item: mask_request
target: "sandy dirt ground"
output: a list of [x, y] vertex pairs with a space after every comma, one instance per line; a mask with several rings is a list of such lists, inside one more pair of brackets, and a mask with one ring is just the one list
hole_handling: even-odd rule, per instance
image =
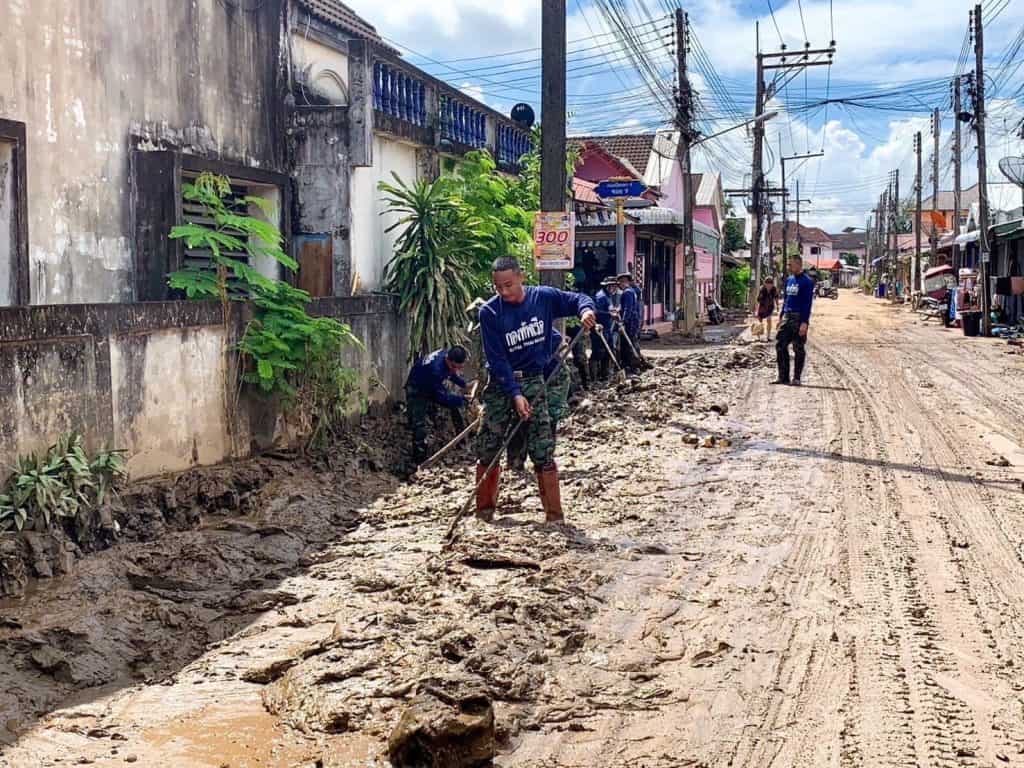
[[123, 765], [241, 768], [386, 766], [387, 737], [412, 695], [422, 689], [480, 690], [494, 703], [499, 748], [496, 765], [511, 768], [727, 766], [731, 767], [1024, 766], [1024, 360], [1004, 342], [968, 338], [866, 297], [844, 291], [839, 301], [817, 301], [804, 387], [771, 387], [773, 348], [753, 342], [651, 352], [657, 368], [623, 389], [592, 394], [570, 420], [558, 444], [569, 527], [545, 528], [531, 478], [508, 478], [497, 525], [468, 520], [455, 547], [441, 551], [444, 529], [471, 486], [466, 456], [409, 484], [387, 478], [356, 486], [336, 472], [298, 474], [256, 513], [91, 556], [75, 577], [48, 583], [23, 600], [0, 603], [0, 766]]

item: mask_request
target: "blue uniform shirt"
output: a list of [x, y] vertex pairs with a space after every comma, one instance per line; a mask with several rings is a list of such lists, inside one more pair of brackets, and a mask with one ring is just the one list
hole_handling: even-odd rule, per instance
[[631, 287], [622, 292], [621, 305], [622, 319], [624, 327], [631, 336], [636, 334], [639, 330], [641, 322], [640, 308], [635, 292]]
[[417, 359], [410, 372], [406, 384], [421, 394], [439, 404], [452, 408], [461, 408], [465, 403], [464, 398], [452, 393], [444, 386], [445, 382], [450, 380], [462, 389], [466, 389], [466, 382], [460, 377], [450, 371], [447, 366], [448, 349], [440, 349], [423, 358]]
[[517, 305], [505, 302], [498, 296], [492, 297], [481, 309], [479, 313], [484, 350], [492, 379], [510, 396], [521, 395], [521, 387], [515, 379], [514, 372], [542, 373], [552, 353], [551, 338], [554, 319], [574, 315], [581, 316], [587, 310], [595, 310], [594, 302], [586, 295], [558, 290], [549, 286], [527, 286], [525, 300]]
[[814, 291], [814, 282], [803, 272], [798, 275], [789, 277], [786, 282], [784, 290], [784, 301], [781, 314], [798, 313], [802, 323], [809, 323]]

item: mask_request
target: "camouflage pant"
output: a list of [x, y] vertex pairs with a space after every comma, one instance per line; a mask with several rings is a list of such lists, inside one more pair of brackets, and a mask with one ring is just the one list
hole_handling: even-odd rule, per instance
[[[568, 401], [571, 379], [567, 363], [563, 363], [547, 386], [547, 409], [550, 417], [552, 441], [556, 441], [558, 424], [568, 413]], [[527, 453], [527, 430], [524, 426], [513, 437], [508, 447], [508, 460], [510, 465], [523, 466]]]
[[[532, 416], [518, 431], [526, 433], [526, 449], [535, 467], [539, 469], [553, 465], [554, 456], [554, 439], [547, 390], [542, 375], [524, 377], [519, 381], [523, 395], [531, 404]], [[518, 420], [512, 398], [493, 381], [483, 393], [481, 400], [484, 407], [484, 418], [476, 443], [476, 451], [478, 462], [488, 465], [498, 454], [511, 426]]]
[[423, 395], [417, 390], [411, 387], [406, 387], [406, 406], [409, 428], [413, 435], [413, 458], [418, 462], [428, 457], [428, 441], [431, 429], [431, 422], [438, 422], [441, 410], [450, 411], [453, 425], [456, 430], [462, 430], [465, 425], [461, 412], [457, 409], [446, 408], [439, 405], [432, 399]]

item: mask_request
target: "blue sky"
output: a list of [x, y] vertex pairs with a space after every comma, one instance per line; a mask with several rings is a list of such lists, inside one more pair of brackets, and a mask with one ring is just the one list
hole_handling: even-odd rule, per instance
[[[925, 195], [931, 187], [930, 108], [940, 107], [943, 119], [940, 146], [940, 189], [952, 187], [948, 82], [958, 66], [972, 3], [946, 0], [910, 0], [898, 5], [883, 0], [776, 2], [754, 2], [701, 1], [686, 5], [695, 34], [690, 56], [694, 84], [700, 94], [698, 117], [706, 133], [728, 127], [753, 112], [755, 22], [759, 22], [762, 51], [778, 50], [781, 38], [790, 50], [802, 49], [806, 38], [814, 48], [827, 46], [834, 33], [837, 49], [833, 67], [816, 67], [796, 76], [771, 102], [780, 115], [767, 124], [769, 179], [779, 181], [778, 155], [825, 151], [824, 158], [786, 165], [793, 183], [800, 178], [800, 195], [813, 201], [802, 221], [834, 231], [846, 225], [862, 225], [893, 168], [901, 169], [901, 195], [913, 189], [913, 134], [919, 130], [925, 135]], [[403, 46], [409, 60], [505, 112], [518, 100], [539, 106], [540, 0], [391, 0], [386, 4], [368, 0], [349, 0], [388, 39]], [[673, 75], [669, 10], [677, 0], [614, 0], [628, 11], [628, 20], [655, 73], [642, 77], [618, 38], [611, 34], [598, 0], [568, 0], [570, 132], [644, 132], [667, 124]], [[1001, 180], [995, 163], [1006, 154], [1024, 154], [1013, 129], [1024, 115], [1017, 90], [1024, 82], [1024, 50], [1016, 49], [1024, 26], [1024, 2], [986, 0], [983, 11], [991, 98], [988, 137], [991, 181]], [[707, 143], [694, 160], [699, 170], [721, 170], [727, 185], [743, 186], [750, 164], [749, 140], [742, 130]], [[964, 184], [976, 179], [969, 127], [965, 126]], [[872, 95], [855, 105], [819, 104], [825, 97], [836, 98]]]

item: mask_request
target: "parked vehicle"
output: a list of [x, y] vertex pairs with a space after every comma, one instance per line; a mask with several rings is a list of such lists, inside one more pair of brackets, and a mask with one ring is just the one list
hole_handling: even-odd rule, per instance
[[957, 290], [957, 280], [955, 271], [952, 265], [943, 265], [927, 270], [924, 276], [924, 296], [940, 301], [944, 299], [948, 290]]
[[724, 323], [724, 314], [721, 308], [715, 300], [709, 299], [707, 303], [707, 311], [709, 324], [716, 325]]
[[816, 286], [815, 295], [820, 298], [838, 299], [838, 289], [827, 283], [822, 282]]

